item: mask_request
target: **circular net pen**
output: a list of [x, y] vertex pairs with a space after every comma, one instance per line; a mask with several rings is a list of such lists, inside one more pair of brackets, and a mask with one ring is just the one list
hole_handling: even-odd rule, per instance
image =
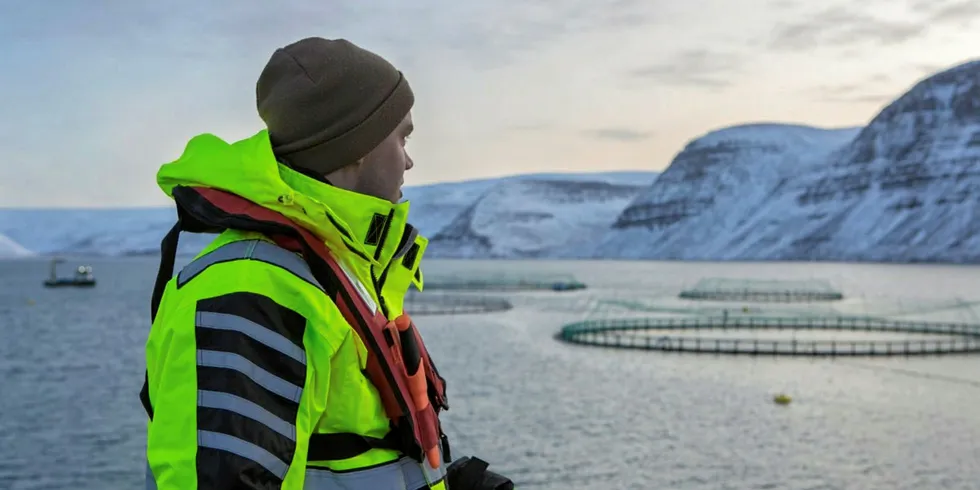
[[[662, 318], [638, 317], [580, 321], [564, 326], [557, 335], [558, 339], [570, 343], [605, 347], [693, 353], [787, 356], [905, 356], [980, 353], [980, 324], [888, 320], [884, 319], [840, 317], [834, 318], [788, 317], [728, 318], [724, 317]], [[857, 339], [818, 338], [830, 332], [849, 332]], [[783, 332], [780, 338], [760, 338], [759, 332]], [[867, 338], [870, 333], [884, 338], [885, 334], [903, 334], [901, 339]]]
[[816, 279], [804, 280], [771, 280], [749, 279], [715, 278], [703, 278], [691, 288], [680, 292], [679, 298], [690, 300], [729, 301], [774, 302], [802, 302], [835, 301], [843, 299], [843, 294], [832, 286], [828, 281]]
[[464, 273], [434, 276], [430, 275], [426, 277], [424, 287], [426, 291], [437, 290], [472, 291], [538, 291], [542, 290], [563, 291], [571, 291], [585, 289], [586, 285], [569, 274], [514, 274], [498, 272], [486, 272], [482, 273]]
[[410, 290], [404, 300], [404, 310], [413, 316], [434, 315], [460, 315], [482, 313], [494, 313], [507, 311], [513, 308], [512, 303], [504, 298], [488, 296], [480, 296], [456, 294], [443, 294], [421, 293]]

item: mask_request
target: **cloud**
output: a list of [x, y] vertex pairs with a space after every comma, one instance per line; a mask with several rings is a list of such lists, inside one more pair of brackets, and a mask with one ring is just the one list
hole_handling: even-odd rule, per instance
[[768, 3], [769, 7], [776, 10], [795, 10], [799, 5], [798, 1], [792, 0], [773, 0]]
[[217, 8], [207, 2], [192, 0], [173, 0], [169, 2], [108, 2], [96, 10], [77, 3], [53, 10], [39, 2], [18, 3], [17, 7], [0, 7], [0, 27], [19, 32], [24, 39], [58, 38], [132, 50], [141, 49], [154, 53], [167, 52], [176, 57], [241, 58], [242, 53], [271, 52], [272, 46], [284, 44], [303, 36], [346, 37], [400, 59], [416, 58], [418, 53], [433, 50], [482, 67], [505, 65], [524, 54], [546, 48], [569, 37], [625, 25], [638, 26], [654, 20], [655, 9], [642, 0], [559, 0], [552, 2], [517, 0], [502, 0], [495, 2], [447, 2], [440, 0], [375, 0], [371, 2], [299, 0], [274, 5], [266, 0], [239, 0]]
[[822, 100], [826, 102], [837, 103], [856, 103], [881, 104], [895, 100], [895, 94], [876, 94], [866, 93], [864, 94], [857, 94], [843, 95], [835, 97], [828, 97]]
[[926, 15], [928, 21], [934, 24], [942, 24], [955, 25], [965, 28], [970, 26], [980, 18], [980, 3], [975, 0], [955, 0], [951, 1], [933, 0], [915, 2], [912, 6], [912, 10]]
[[732, 76], [739, 73], [741, 65], [741, 58], [732, 54], [710, 51], [703, 49], [697, 49], [679, 53], [667, 62], [649, 65], [638, 68], [630, 72], [631, 77], [648, 80], [652, 80], [658, 83], [683, 86], [693, 86], [712, 89], [719, 89], [724, 88], [732, 84]]
[[886, 74], [882, 73], [878, 73], [870, 76], [868, 81], [873, 84], [882, 84], [889, 83], [892, 79], [892, 77]]
[[883, 74], [876, 74], [869, 77], [867, 81], [860, 83], [850, 83], [834, 85], [822, 85], [803, 91], [817, 101], [832, 103], [871, 103], [878, 104], [890, 101], [896, 98], [899, 94], [875, 91], [882, 85], [888, 83], [890, 77]]
[[[442, 141], [428, 155], [449, 168], [457, 147], [469, 148], [470, 133], [499, 133], [506, 120], [539, 122], [530, 103], [507, 112], [522, 95], [500, 94], [506, 84], [527, 74], [530, 88], [545, 82], [533, 78], [541, 65], [589, 62], [589, 53], [554, 54], [567, 45], [590, 45], [595, 38], [612, 39], [635, 27], [661, 21], [657, 5], [640, 0], [502, 0], [495, 2], [317, 0], [208, 2], [174, 0], [167, 2], [102, 1], [97, 9], [83, 2], [61, 2], [57, 9], [44, 2], [0, 2], [0, 51], [6, 68], [0, 72], [0, 105], [0, 136], [0, 153], [0, 162], [31, 162], [24, 165], [0, 165], [0, 206], [50, 204], [65, 205], [156, 204], [162, 199], [153, 182], [158, 164], [177, 157], [190, 135], [209, 131], [229, 140], [249, 136], [262, 124], [255, 113], [254, 82], [274, 49], [308, 35], [348, 39], [387, 58], [407, 74], [418, 96], [418, 114], [440, 128]], [[436, 164], [415, 173], [441, 179]]]
[[910, 65], [911, 70], [924, 74], [931, 75], [949, 68], [949, 66], [945, 64], [935, 63], [918, 63]]
[[542, 131], [550, 130], [555, 128], [554, 124], [543, 122], [526, 122], [524, 123], [519, 123], [510, 125], [506, 127], [507, 131], [519, 132]]
[[796, 22], [783, 23], [776, 28], [769, 44], [770, 49], [791, 51], [810, 50], [822, 46], [846, 46], [856, 44], [869, 43], [879, 45], [888, 45], [901, 43], [917, 37], [925, 33], [929, 24], [924, 21], [915, 21], [884, 19], [868, 13], [852, 10], [842, 6], [834, 6], [815, 14], [805, 14], [807, 19]]
[[[565, 0], [553, 1], [504, 0], [492, 2], [457, 2], [432, 8], [426, 15], [444, 18], [444, 37], [440, 42], [453, 50], [465, 53], [468, 59], [485, 62], [495, 59], [501, 60], [555, 44], [566, 38], [586, 33], [603, 32], [611, 28], [636, 27], [653, 21], [655, 9], [643, 0]], [[366, 10], [375, 11], [375, 5], [366, 3]], [[402, 4], [402, 0], [389, 0]]]
[[646, 140], [654, 135], [649, 132], [645, 132], [624, 128], [598, 128], [584, 131], [584, 134], [588, 135], [597, 139], [618, 141], [623, 142], [634, 142]]
[[[888, 45], [899, 44], [921, 36], [938, 27], [949, 25], [968, 28], [980, 19], [980, 3], [976, 0], [914, 0], [907, 5], [911, 16], [902, 20], [881, 17], [873, 13], [855, 10], [846, 6], [833, 6], [815, 14], [806, 13], [804, 20], [784, 23], [778, 26], [769, 42], [769, 48], [777, 50], [808, 50], [821, 46], [846, 46], [860, 44]], [[787, 0], [774, 0], [781, 3]]]

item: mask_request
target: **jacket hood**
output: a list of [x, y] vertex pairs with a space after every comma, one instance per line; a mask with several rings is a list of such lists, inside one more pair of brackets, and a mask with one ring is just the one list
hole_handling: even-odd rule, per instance
[[393, 204], [385, 200], [341, 189], [303, 175], [278, 162], [273, 154], [267, 130], [263, 130], [248, 138], [230, 143], [212, 134], [202, 134], [190, 139], [179, 159], [162, 165], [157, 174], [158, 185], [172, 199], [174, 186], [213, 188], [236, 194], [269, 209], [276, 211], [311, 231], [333, 251], [346, 260], [356, 255], [355, 266], [365, 267], [369, 275], [374, 268], [382, 269], [403, 252], [407, 240], [426, 242], [407, 222], [409, 202]]

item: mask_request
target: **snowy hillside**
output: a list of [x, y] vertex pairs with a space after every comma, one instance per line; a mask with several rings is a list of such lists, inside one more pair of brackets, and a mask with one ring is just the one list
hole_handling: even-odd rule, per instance
[[[718, 260], [840, 260], [980, 262], [980, 60], [946, 70], [920, 82], [888, 106], [863, 128], [824, 129], [788, 124], [750, 124], [716, 130], [689, 142], [660, 176], [650, 172], [582, 174], [535, 174], [406, 188], [404, 197], [412, 202], [411, 221], [430, 239], [429, 258], [547, 257]], [[153, 254], [175, 218], [171, 208], [131, 210], [0, 210], [0, 254]], [[182, 253], [198, 251], [209, 237], [182, 236]]]
[[980, 262], [980, 84], [980, 65], [979, 61], [952, 68], [921, 82], [882, 111], [841, 154], [826, 164], [823, 172], [806, 174], [770, 204], [769, 213], [772, 217], [765, 228], [755, 230], [756, 235], [770, 238], [793, 231], [794, 240], [770, 255], [780, 258], [836, 257], [841, 259], [874, 260]]
[[777, 192], [796, 176], [822, 166], [831, 152], [850, 141], [859, 132], [857, 128], [827, 130], [795, 125], [773, 124], [755, 124], [728, 128], [710, 133], [689, 143], [655, 182], [621, 212], [593, 254], [604, 257], [694, 259], [732, 254], [731, 241], [750, 217], [757, 215]]
[[[533, 204], [535, 212], [565, 216], [553, 222], [567, 233], [580, 229], [584, 233], [598, 233], [611, 222], [630, 198], [656, 178], [656, 172], [612, 172], [593, 174], [529, 174], [490, 179], [438, 184], [405, 188], [405, 196], [411, 203], [411, 222], [429, 237], [434, 237], [481, 201], [482, 219], [486, 219], [487, 205], [505, 194], [522, 206]], [[0, 233], [29, 251], [44, 254], [115, 255], [154, 254], [159, 253], [160, 241], [173, 224], [176, 217], [173, 208], [142, 208], [144, 209], [72, 210], [48, 209], [34, 210], [0, 209]], [[212, 237], [184, 233], [181, 237], [181, 254], [192, 254], [201, 249]], [[441, 251], [452, 256], [459, 256], [452, 247], [443, 247], [440, 240], [436, 240], [431, 257], [436, 257]], [[604, 196], [610, 193], [619, 195], [618, 186], [634, 189], [629, 197]], [[552, 244], [565, 245], [556, 235], [547, 238]], [[565, 201], [578, 203], [573, 215]], [[584, 199], [597, 203], [597, 209], [592, 209]], [[502, 211], [509, 212], [510, 206], [496, 206]], [[526, 241], [533, 242], [535, 237], [526, 237]], [[559, 208], [549, 210], [551, 203]], [[554, 233], [543, 228], [541, 232]]]
[[475, 198], [498, 182], [494, 179], [487, 179], [455, 183], [443, 183], [424, 186], [407, 187], [403, 189], [404, 194], [403, 199], [410, 202], [410, 222], [424, 234], [430, 237], [447, 225], [460, 213], [464, 211]]
[[0, 259], [11, 258], [16, 258], [32, 256], [36, 254], [30, 250], [25, 248], [5, 235], [0, 234]]
[[595, 237], [602, 235], [623, 208], [655, 179], [655, 173], [621, 173], [578, 177], [574, 179], [558, 175], [553, 176], [541, 175], [526, 179], [503, 181], [490, 187], [440, 231], [431, 237], [428, 254], [435, 257], [454, 258], [489, 257], [579, 257], [589, 254], [594, 244]]
[[646, 193], [626, 208], [594, 255], [604, 257], [718, 259], [781, 259], [980, 262], [980, 61], [952, 68], [922, 81], [879, 113], [860, 133], [853, 130], [824, 131], [805, 128], [744, 126], [714, 133], [689, 145]]
[[[133, 209], [34, 209], [28, 210], [0, 209], [0, 232], [31, 251], [39, 254], [116, 255], [128, 255], [158, 253], [160, 249], [160, 242], [176, 220], [175, 210], [171, 208], [137, 208]], [[192, 253], [202, 248], [208, 239], [205, 235], [196, 235], [183, 234], [180, 241], [180, 250], [184, 253]]]
[[429, 237], [433, 237], [447, 226], [480, 197], [492, 188], [519, 182], [549, 180], [564, 182], [630, 182], [651, 183], [657, 174], [653, 172], [637, 172], [623, 171], [603, 173], [539, 173], [515, 175], [497, 178], [483, 179], [405, 187], [403, 198], [411, 203], [410, 214], [412, 224]]

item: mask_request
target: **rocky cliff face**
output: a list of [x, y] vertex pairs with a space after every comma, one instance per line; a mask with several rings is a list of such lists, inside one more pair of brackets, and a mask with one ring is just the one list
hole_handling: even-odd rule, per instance
[[[930, 261], [977, 261], [980, 257], [980, 221], [976, 220], [980, 195], [980, 62], [972, 62], [948, 70], [922, 81], [882, 111], [861, 131], [845, 130], [817, 133], [796, 128], [770, 129], [776, 143], [762, 145], [751, 126], [726, 130], [733, 138], [726, 148], [716, 143], [718, 132], [690, 144], [646, 193], [624, 211], [595, 255], [651, 258]], [[746, 173], [770, 172], [747, 183]], [[805, 144], [798, 136], [807, 135]]]
[[832, 151], [853, 138], [858, 129], [827, 130], [801, 126], [774, 124], [756, 124], [729, 128], [711, 133], [688, 144], [657, 180], [622, 212], [613, 224], [609, 233], [594, 253], [602, 257], [697, 259], [729, 254], [730, 238], [794, 177], [824, 162]]
[[[771, 233], [785, 233], [796, 230], [795, 239], [782, 250], [774, 251], [779, 258], [921, 261], [975, 261], [980, 257], [977, 214], [980, 198], [980, 77], [980, 61], [959, 66], [924, 80], [883, 110], [834, 158], [826, 163], [825, 170], [809, 174], [798, 180], [791, 193], [798, 212], [783, 215], [782, 223]], [[801, 215], [809, 218], [802, 229], [793, 221]], [[776, 217], [778, 212], [774, 206], [770, 211]]]

